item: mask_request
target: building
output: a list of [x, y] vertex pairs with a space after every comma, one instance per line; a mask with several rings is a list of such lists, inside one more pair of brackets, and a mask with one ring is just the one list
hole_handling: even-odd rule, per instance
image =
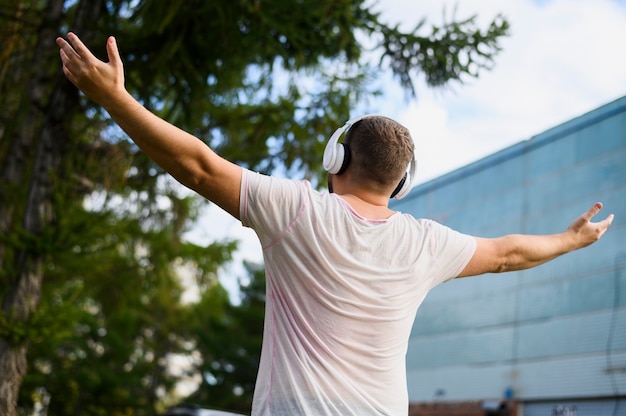
[[545, 234], [563, 231], [570, 222], [597, 200], [606, 205], [599, 218], [614, 212], [616, 218], [609, 232], [595, 245], [559, 258], [537, 268], [525, 271], [460, 279], [440, 285], [429, 294], [418, 312], [409, 343], [407, 366], [409, 397], [414, 406], [425, 406], [481, 402], [485, 409], [502, 400], [513, 400], [517, 416], [556, 415], [581, 416], [626, 415], [626, 96], [588, 113], [464, 167], [414, 188], [406, 198], [393, 204], [391, 208], [422, 217], [431, 218], [462, 232], [483, 237], [493, 237], [511, 233]]

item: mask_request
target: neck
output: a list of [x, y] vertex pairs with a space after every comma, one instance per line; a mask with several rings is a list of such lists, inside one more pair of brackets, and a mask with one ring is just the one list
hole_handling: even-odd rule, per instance
[[391, 210], [388, 207], [389, 198], [387, 197], [374, 195], [370, 194], [360, 195], [356, 193], [346, 193], [342, 194], [338, 194], [338, 196], [348, 203], [359, 215], [365, 218], [375, 220], [388, 218], [396, 212]]
[[396, 213], [388, 208], [389, 200], [389, 196], [366, 189], [351, 181], [350, 176], [350, 172], [346, 172], [342, 176], [329, 175], [328, 180], [329, 191], [336, 194], [350, 205], [354, 211], [363, 217], [369, 219], [385, 219]]

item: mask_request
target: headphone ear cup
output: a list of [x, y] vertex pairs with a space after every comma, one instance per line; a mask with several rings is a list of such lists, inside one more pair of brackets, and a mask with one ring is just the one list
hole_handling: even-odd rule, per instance
[[345, 150], [343, 144], [335, 143], [330, 143], [326, 146], [323, 158], [323, 166], [326, 171], [332, 174], [337, 174], [341, 169], [344, 164]]
[[404, 189], [407, 182], [407, 178], [408, 174], [406, 172], [392, 193], [390, 197], [390, 198], [394, 198], [399, 199], [403, 197], [401, 196], [400, 196], [405, 189]]
[[323, 159], [323, 167], [328, 173], [335, 174], [343, 173], [347, 167], [350, 161], [350, 152], [348, 147], [342, 143], [338, 143], [341, 136], [354, 124], [364, 118], [372, 116], [370, 115], [364, 115], [347, 121], [344, 125], [336, 130], [330, 138], [325, 148]]
[[336, 173], [336, 175], [340, 175], [345, 172], [351, 160], [351, 152], [349, 146], [344, 143], [341, 143], [340, 146], [341, 146], [343, 150], [342, 151], [343, 155], [341, 159], [342, 160], [337, 159], [337, 163], [338, 165], [340, 160], [341, 161], [341, 165]]
[[409, 164], [408, 168], [399, 184], [393, 192], [390, 198], [401, 199], [408, 195], [408, 194], [412, 188], [413, 182], [415, 180], [415, 176], [417, 167], [417, 162], [416, 157], [414, 152], [413, 157]]

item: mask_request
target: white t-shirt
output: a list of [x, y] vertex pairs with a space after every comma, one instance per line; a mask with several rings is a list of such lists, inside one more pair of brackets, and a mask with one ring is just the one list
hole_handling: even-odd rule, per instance
[[337, 195], [317, 192], [308, 182], [268, 177], [243, 169], [240, 215], [243, 224], [255, 230], [262, 245], [267, 279], [266, 310], [262, 351], [251, 415], [317, 415], [408, 415], [405, 362], [408, 340], [417, 309], [431, 288], [458, 275], [475, 251], [475, 239], [429, 220], [418, 220], [407, 214], [396, 213], [386, 220], [369, 220], [362, 217]]

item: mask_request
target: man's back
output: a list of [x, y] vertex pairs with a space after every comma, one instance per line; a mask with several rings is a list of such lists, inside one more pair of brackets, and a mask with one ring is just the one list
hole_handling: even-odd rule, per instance
[[405, 370], [405, 356], [409, 334], [418, 306], [432, 287], [456, 275], [470, 258], [474, 248], [473, 239], [429, 221], [419, 220], [398, 213], [385, 220], [368, 220], [359, 216], [344, 200], [334, 194], [320, 194], [305, 183], [274, 179], [246, 172], [244, 178], [241, 216], [245, 224], [255, 229], [262, 242], [267, 276], [267, 299], [263, 349], [252, 414], [327, 415], [403, 415], [408, 411]]

